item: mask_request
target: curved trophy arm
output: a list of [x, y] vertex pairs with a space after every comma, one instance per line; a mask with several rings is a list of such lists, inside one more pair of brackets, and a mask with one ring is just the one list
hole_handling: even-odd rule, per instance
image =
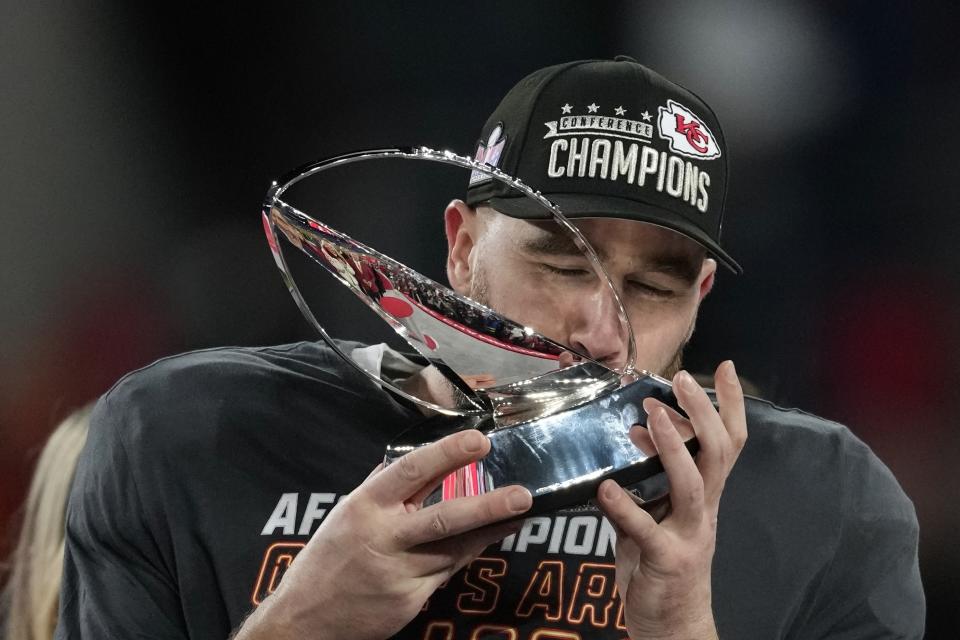
[[[617, 293], [593, 250], [576, 227], [568, 223], [554, 206], [520, 182], [490, 167], [451, 153], [421, 148], [409, 150], [391, 149], [358, 152], [303, 166], [271, 186], [264, 204], [263, 221], [274, 257], [289, 289], [306, 317], [329, 345], [368, 376], [414, 402], [448, 415], [491, 414], [500, 425], [540, 417], [584, 402], [619, 383], [620, 373], [608, 368], [436, 282], [294, 208], [280, 199], [285, 190], [300, 180], [329, 168], [368, 159], [397, 157], [439, 161], [493, 174], [538, 202], [569, 231], [610, 287], [622, 323], [627, 329], [629, 358], [627, 370], [632, 369], [635, 347], [630, 326]], [[314, 316], [298, 288], [279, 246], [278, 232], [347, 287], [388, 324], [447, 379], [451, 387], [448, 407], [416, 397], [367, 371], [341, 352]], [[565, 356], [581, 364], [564, 368], [560, 361]]]

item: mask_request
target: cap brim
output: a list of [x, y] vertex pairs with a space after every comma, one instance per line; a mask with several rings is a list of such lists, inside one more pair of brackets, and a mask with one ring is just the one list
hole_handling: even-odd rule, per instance
[[[544, 194], [559, 210], [564, 216], [571, 219], [586, 218], [617, 218], [634, 220], [655, 225], [680, 233], [701, 245], [726, 268], [738, 275], [743, 273], [742, 267], [698, 226], [688, 221], [675, 212], [652, 205], [623, 198], [583, 194]], [[547, 213], [545, 208], [530, 197], [493, 197], [486, 201], [494, 209], [512, 217], [527, 219], [544, 219]]]

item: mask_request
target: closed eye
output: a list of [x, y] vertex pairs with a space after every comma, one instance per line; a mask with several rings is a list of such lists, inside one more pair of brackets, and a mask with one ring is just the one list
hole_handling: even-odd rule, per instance
[[565, 277], [576, 278], [583, 278], [593, 276], [593, 272], [582, 268], [566, 268], [548, 264], [546, 263], [540, 263], [539, 268], [543, 271], [548, 273]]
[[[593, 271], [581, 268], [567, 268], [545, 263], [539, 263], [538, 267], [541, 271], [561, 277], [575, 279], [586, 279], [596, 277]], [[642, 295], [662, 299], [670, 299], [677, 295], [674, 290], [657, 287], [644, 282], [633, 280], [627, 280], [627, 286], [628, 288]]]
[[635, 281], [628, 281], [628, 286], [633, 289], [643, 294], [661, 298], [669, 298], [674, 296], [675, 292], [672, 290], [659, 288], [643, 282]]

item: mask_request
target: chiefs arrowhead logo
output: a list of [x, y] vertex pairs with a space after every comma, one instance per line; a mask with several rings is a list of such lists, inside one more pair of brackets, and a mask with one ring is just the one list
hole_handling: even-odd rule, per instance
[[667, 106], [659, 108], [658, 128], [661, 137], [669, 142], [670, 150], [685, 156], [701, 159], [713, 159], [719, 157], [721, 153], [718, 143], [707, 126], [688, 109], [682, 105], [672, 100], [668, 100]]

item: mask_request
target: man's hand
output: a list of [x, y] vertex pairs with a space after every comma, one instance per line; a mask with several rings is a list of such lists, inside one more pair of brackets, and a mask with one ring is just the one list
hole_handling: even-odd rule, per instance
[[523, 513], [533, 504], [530, 493], [522, 487], [505, 487], [481, 496], [461, 498], [422, 508], [422, 502], [446, 475], [488, 454], [490, 441], [478, 431], [468, 429], [405, 455], [385, 469], [378, 468], [354, 491], [334, 508], [289, 568], [278, 588], [243, 625], [236, 640], [320, 637], [326, 640], [382, 639], [393, 635], [414, 618], [431, 594], [454, 573], [478, 556], [487, 546], [516, 531], [522, 522], [502, 523]]
[[[719, 366], [714, 377], [719, 413], [703, 389], [684, 371], [674, 377], [674, 391], [680, 406], [689, 415], [689, 421], [662, 403], [649, 398], [643, 403], [648, 415], [648, 430], [635, 426], [630, 435], [638, 447], [645, 449], [652, 445], [660, 456], [670, 484], [670, 512], [658, 525], [652, 516], [637, 506], [613, 480], [600, 484], [597, 501], [617, 530], [616, 561], [616, 580], [624, 606], [627, 630], [633, 640], [644, 638], [700, 639], [717, 637], [711, 606], [711, 567], [715, 546], [719, 501], [726, 479], [746, 441], [747, 433], [743, 393], [732, 362], [728, 361]], [[683, 439], [694, 434], [698, 438], [700, 449], [695, 462], [683, 444]]]

